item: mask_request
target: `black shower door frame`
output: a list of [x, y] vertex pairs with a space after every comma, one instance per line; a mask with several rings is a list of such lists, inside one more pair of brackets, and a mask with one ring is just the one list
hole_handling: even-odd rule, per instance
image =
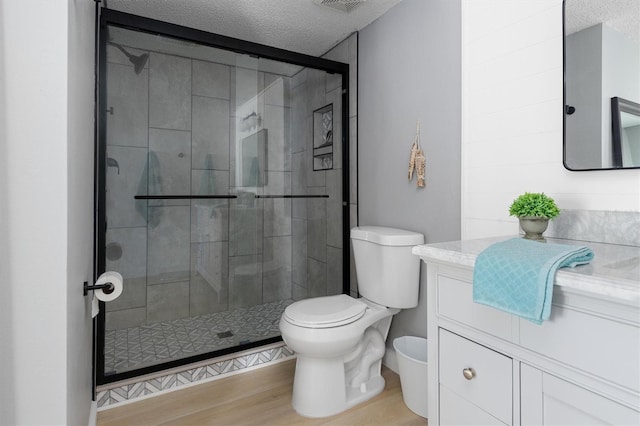
[[[106, 270], [105, 245], [107, 225], [106, 220], [106, 154], [107, 143], [106, 124], [107, 120], [106, 81], [107, 26], [113, 26], [141, 32], [170, 37], [261, 58], [278, 61], [315, 69], [342, 76], [342, 168], [342, 231], [343, 293], [348, 294], [350, 289], [350, 266], [349, 179], [349, 133], [348, 129], [349, 81], [349, 65], [343, 63], [250, 42], [105, 8], [100, 10], [100, 22], [97, 32], [99, 50], [96, 64], [97, 106], [97, 132], [95, 164], [95, 182], [94, 237], [95, 279]], [[94, 369], [96, 385], [106, 384], [210, 359], [215, 357], [281, 341], [281, 337], [276, 337], [158, 364], [138, 369], [105, 376], [105, 309], [104, 302], [100, 302], [100, 311], [94, 322]]]

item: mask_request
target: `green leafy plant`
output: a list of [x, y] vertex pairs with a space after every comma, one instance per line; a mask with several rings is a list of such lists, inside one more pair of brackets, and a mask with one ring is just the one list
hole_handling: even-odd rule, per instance
[[544, 217], [549, 219], [553, 219], [559, 215], [560, 211], [554, 200], [543, 193], [530, 193], [526, 192], [515, 199], [510, 207], [509, 212], [511, 216], [521, 217], [526, 216]]

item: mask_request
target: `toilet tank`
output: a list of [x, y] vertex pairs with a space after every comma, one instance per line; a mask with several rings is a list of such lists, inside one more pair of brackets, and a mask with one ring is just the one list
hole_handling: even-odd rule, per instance
[[424, 238], [422, 234], [400, 229], [372, 226], [353, 227], [351, 234], [359, 293], [362, 297], [381, 305], [393, 308], [411, 308], [416, 307], [418, 303], [420, 258], [412, 254], [412, 247], [424, 243]]

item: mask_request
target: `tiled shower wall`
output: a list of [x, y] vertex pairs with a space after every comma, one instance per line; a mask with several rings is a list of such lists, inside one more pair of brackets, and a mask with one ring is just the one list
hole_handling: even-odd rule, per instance
[[[349, 214], [350, 228], [358, 225], [358, 33], [353, 33], [324, 55], [323, 58], [346, 63], [350, 66], [349, 79], [349, 103], [348, 108], [349, 128]], [[350, 243], [350, 295], [353, 297], [358, 297], [357, 284], [357, 279], [353, 257], [352, 245]]]
[[[329, 195], [329, 198], [294, 199], [292, 205], [293, 259], [293, 298], [298, 299], [342, 293], [342, 179], [341, 145], [342, 133], [341, 105], [342, 89], [340, 75], [328, 75], [323, 71], [304, 69], [293, 77], [291, 82], [292, 118], [292, 172], [293, 194]], [[312, 157], [310, 153], [313, 145], [313, 111], [332, 103], [334, 127], [333, 169], [327, 170], [313, 171]]]
[[[118, 299], [107, 304], [107, 329], [117, 329], [238, 308], [280, 300], [339, 293], [342, 289], [341, 146], [341, 84], [340, 77], [307, 68], [290, 77], [153, 52], [145, 69], [137, 76], [125, 56], [109, 45], [108, 56], [108, 107], [107, 157], [113, 159], [107, 166], [107, 269], [121, 272], [125, 280], [125, 291]], [[236, 155], [238, 142], [262, 129], [267, 129], [266, 184], [258, 188], [245, 188], [237, 186]], [[333, 103], [335, 126], [334, 170], [313, 172], [312, 164], [312, 112], [329, 103]], [[239, 195], [235, 200], [181, 200], [159, 201], [133, 200], [134, 195], [229, 194]], [[269, 195], [286, 194], [329, 194], [329, 199], [255, 199], [254, 193]], [[261, 120], [252, 126], [245, 126], [245, 117], [257, 113]]]

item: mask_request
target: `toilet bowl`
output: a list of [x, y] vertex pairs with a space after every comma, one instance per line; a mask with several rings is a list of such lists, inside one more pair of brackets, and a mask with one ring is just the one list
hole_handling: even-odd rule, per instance
[[306, 299], [293, 303], [286, 308], [280, 320], [280, 329], [284, 342], [296, 353], [297, 359], [293, 390], [292, 406], [299, 414], [308, 417], [325, 417], [339, 413], [380, 393], [384, 388], [384, 380], [380, 373], [382, 358], [385, 352], [385, 343], [393, 315], [402, 309], [417, 306], [419, 279], [419, 258], [411, 254], [411, 247], [424, 242], [422, 234], [390, 228], [376, 227], [359, 227], [351, 230], [359, 289], [362, 297], [356, 299], [345, 294]]

